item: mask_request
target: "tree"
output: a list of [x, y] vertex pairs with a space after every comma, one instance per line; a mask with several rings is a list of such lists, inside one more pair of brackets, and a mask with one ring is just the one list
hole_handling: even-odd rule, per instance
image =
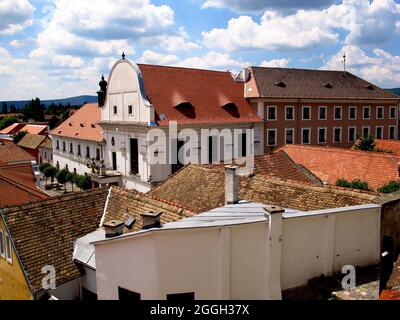
[[[45, 176], [47, 178], [45, 179], [51, 178], [51, 183], [53, 183], [56, 176], [58, 172], [58, 169], [55, 167], [51, 165], [50, 165], [43, 170], [43, 173]], [[46, 185], [47, 183], [47, 179], [46, 181]]]
[[8, 113], [8, 109], [7, 102], [3, 101], [2, 104], [2, 112], [3, 114], [7, 114]]
[[15, 145], [16, 144], [29, 132], [25, 131], [21, 131], [17, 132], [13, 137], [13, 141]]
[[363, 137], [358, 139], [358, 143], [355, 145], [355, 149], [365, 151], [373, 151], [375, 147], [375, 140], [373, 136], [371, 135], [366, 136], [368, 137]]
[[17, 117], [13, 116], [4, 116], [0, 121], [0, 130], [1, 130], [15, 123], [21, 122], [20, 121]]
[[73, 172], [69, 172], [66, 177], [66, 181], [70, 183], [71, 184], [71, 188], [73, 192], [74, 190], [74, 183], [76, 184], [77, 180], [78, 182], [77, 177], [78, 177], [77, 173]]
[[56, 175], [57, 180], [59, 183], [64, 185], [65, 193], [66, 191], [66, 189], [67, 177], [70, 172], [69, 173], [68, 169], [64, 168], [65, 169], [60, 170]]
[[46, 168], [50, 166], [51, 166], [51, 164], [47, 162], [45, 162], [39, 165], [39, 170], [43, 173], [45, 168]]
[[17, 111], [16, 107], [14, 106], [16, 105], [11, 104], [10, 107], [10, 112], [12, 113], [16, 113]]
[[77, 179], [77, 186], [82, 190], [87, 190], [91, 188], [91, 177], [88, 175], [79, 175], [79, 177]]

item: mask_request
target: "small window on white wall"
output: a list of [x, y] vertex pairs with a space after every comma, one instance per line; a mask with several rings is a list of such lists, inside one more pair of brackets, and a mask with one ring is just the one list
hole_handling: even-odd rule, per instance
[[1, 228], [0, 230], [0, 256], [3, 258], [5, 258], [5, 249], [4, 236], [4, 232]]
[[117, 114], [117, 106], [113, 106], [113, 113], [114, 115]]
[[11, 244], [11, 240], [8, 234], [5, 235], [5, 236], [6, 256], [6, 260], [10, 263], [12, 263], [12, 253]]
[[133, 113], [133, 106], [132, 105], [128, 105], [128, 114], [132, 115]]

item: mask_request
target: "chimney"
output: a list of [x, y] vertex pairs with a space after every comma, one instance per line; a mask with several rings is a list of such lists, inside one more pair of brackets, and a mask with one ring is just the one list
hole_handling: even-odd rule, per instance
[[156, 212], [151, 211], [143, 213], [142, 212], [141, 216], [143, 220], [143, 224], [142, 228], [143, 230], [153, 228], [160, 228], [161, 226], [160, 217], [162, 213], [163, 212]]
[[105, 106], [104, 105], [106, 96], [107, 86], [108, 85], [107, 81], [105, 81], [103, 74], [99, 83], [100, 89], [97, 93], [98, 95], [98, 103], [99, 107]]
[[225, 169], [225, 205], [230, 204], [234, 204], [239, 202], [240, 182], [240, 178], [238, 173], [239, 169], [239, 166], [229, 165], [228, 165], [224, 167]]
[[124, 222], [119, 220], [111, 220], [111, 221], [104, 223], [103, 226], [105, 230], [105, 234], [106, 238], [111, 238], [116, 237], [120, 235], [122, 235], [123, 232]]

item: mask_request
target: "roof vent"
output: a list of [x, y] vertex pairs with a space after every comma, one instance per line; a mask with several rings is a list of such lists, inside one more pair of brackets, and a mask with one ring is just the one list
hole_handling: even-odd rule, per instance
[[143, 229], [157, 228], [161, 228], [160, 215], [161, 217], [162, 212], [156, 212], [150, 211], [148, 212], [142, 213], [141, 216], [143, 220]]
[[91, 124], [91, 127], [94, 128], [95, 128], [95, 124]]
[[72, 123], [69, 123], [69, 126], [72, 126]]
[[167, 118], [167, 116], [166, 115], [162, 113], [163, 114], [160, 114], [159, 118], [160, 116], [160, 120], [166, 120]]
[[280, 81], [281, 82], [276, 82], [275, 85], [279, 87], [284, 88], [286, 87], [286, 84], [284, 82]]
[[130, 230], [131, 230], [136, 221], [136, 219], [132, 217], [129, 217], [128, 220], [125, 221], [125, 227], [126, 227]]
[[84, 124], [82, 123], [80, 123], [80, 127], [84, 127]]
[[325, 88], [332, 89], [333, 88], [332, 84], [328, 83], [324, 85]]
[[374, 87], [371, 85], [367, 85], [366, 87], [367, 89], [372, 91], [373, 89], [374, 91]]
[[106, 238], [112, 238], [117, 236], [122, 235], [123, 232], [124, 222], [123, 222], [119, 220], [111, 220], [111, 221], [104, 223], [103, 226], [105, 230], [105, 234]]
[[60, 130], [59, 129], [58, 134], [61, 134], [62, 131]]

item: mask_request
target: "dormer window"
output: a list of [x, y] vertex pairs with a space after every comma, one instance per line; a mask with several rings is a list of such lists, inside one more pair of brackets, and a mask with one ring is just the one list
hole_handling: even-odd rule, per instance
[[328, 83], [324, 85], [325, 88], [332, 89], [333, 88], [332, 84]]
[[113, 106], [113, 114], [116, 115], [117, 113], [117, 106]]
[[372, 91], [373, 89], [374, 91], [374, 87], [371, 85], [366, 86], [367, 89]]
[[132, 115], [133, 113], [133, 106], [132, 105], [128, 105], [128, 114]]
[[286, 87], [286, 84], [284, 82], [280, 81], [276, 82], [275, 85], [279, 87], [284, 88]]

